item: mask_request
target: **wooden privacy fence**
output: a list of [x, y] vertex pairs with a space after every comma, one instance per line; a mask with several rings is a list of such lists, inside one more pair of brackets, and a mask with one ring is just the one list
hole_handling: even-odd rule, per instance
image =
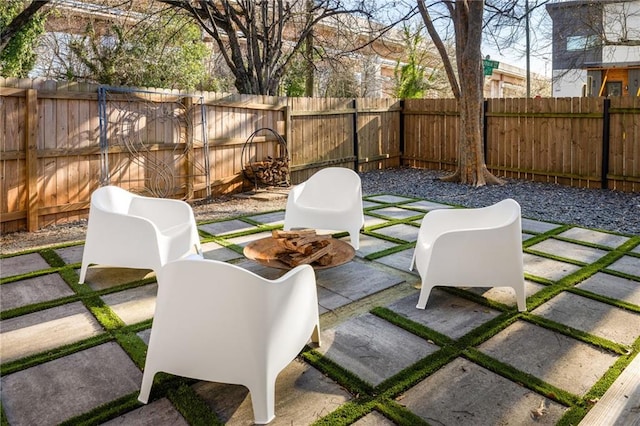
[[[321, 167], [341, 166], [363, 171], [403, 166], [450, 170], [456, 165], [459, 112], [454, 99], [427, 99], [423, 100], [291, 98], [229, 94], [127, 89], [99, 99], [97, 86], [34, 80], [0, 80], [0, 164], [2, 168], [0, 199], [1, 232], [31, 229], [87, 218], [90, 194], [102, 184], [110, 183], [135, 191], [194, 200], [253, 189], [254, 185], [243, 172], [247, 164], [281, 156], [279, 139], [286, 141], [291, 183], [300, 183]], [[636, 192], [640, 187], [640, 98], [593, 98], [551, 99], [489, 99], [485, 106], [486, 165], [497, 175], [591, 188], [605, 188]], [[257, 132], [249, 147], [247, 138], [263, 127], [277, 132]]]

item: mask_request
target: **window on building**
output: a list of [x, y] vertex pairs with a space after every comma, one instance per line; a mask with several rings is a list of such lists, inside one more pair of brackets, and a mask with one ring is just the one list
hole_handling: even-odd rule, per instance
[[594, 35], [583, 35], [579, 36], [571, 36], [567, 37], [567, 41], [566, 48], [567, 51], [581, 51], [589, 49], [597, 46], [598, 42], [598, 37]]

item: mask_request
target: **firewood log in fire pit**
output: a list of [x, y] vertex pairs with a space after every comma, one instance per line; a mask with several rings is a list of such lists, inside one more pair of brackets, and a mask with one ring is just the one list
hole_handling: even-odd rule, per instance
[[332, 262], [334, 254], [331, 247], [329, 237], [317, 235], [315, 230], [304, 229], [306, 230], [290, 231], [272, 230], [272, 236], [281, 246], [283, 250], [277, 254], [278, 260], [292, 267], [304, 264], [316, 263], [323, 266], [330, 264]]

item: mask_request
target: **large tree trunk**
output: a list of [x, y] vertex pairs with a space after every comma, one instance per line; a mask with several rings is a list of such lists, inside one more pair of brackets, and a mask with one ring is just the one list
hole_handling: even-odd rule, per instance
[[483, 133], [483, 93], [484, 77], [482, 63], [481, 47], [484, 1], [476, 0], [457, 0], [444, 3], [454, 24], [456, 44], [456, 58], [458, 73], [456, 77], [444, 45], [434, 25], [424, 0], [418, 0], [418, 7], [428, 31], [442, 58], [454, 95], [458, 101], [460, 116], [458, 147], [458, 164], [455, 173], [444, 178], [445, 180], [480, 186], [488, 184], [502, 184], [503, 182], [488, 171], [485, 162], [482, 137]]

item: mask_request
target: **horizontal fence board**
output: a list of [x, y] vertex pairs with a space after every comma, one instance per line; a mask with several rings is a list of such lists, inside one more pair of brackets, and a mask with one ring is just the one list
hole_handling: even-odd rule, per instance
[[[0, 196], [1, 232], [25, 231], [29, 220], [41, 227], [87, 218], [90, 194], [101, 185], [100, 178], [104, 166], [111, 173], [111, 182], [127, 189], [164, 177], [159, 164], [172, 164], [172, 197], [193, 200], [252, 189], [255, 183], [244, 176], [245, 163], [283, 156], [281, 144], [269, 130], [255, 134], [250, 153], [246, 150], [248, 138], [258, 129], [272, 129], [285, 140], [292, 184], [301, 183], [322, 167], [339, 166], [363, 171], [403, 166], [455, 171], [459, 138], [459, 113], [456, 99], [383, 99], [289, 98], [205, 92], [191, 93], [143, 88], [135, 93], [110, 92], [105, 111], [108, 122], [108, 147], [101, 147], [98, 86], [31, 79], [0, 79]], [[486, 166], [498, 176], [590, 188], [605, 186], [611, 190], [636, 191], [640, 190], [640, 97], [610, 99], [608, 151], [603, 143], [605, 98], [488, 99], [486, 103]], [[29, 120], [27, 97], [30, 89], [35, 89], [35, 113]], [[28, 135], [34, 142], [27, 151]], [[166, 120], [167, 110], [175, 120]]]

